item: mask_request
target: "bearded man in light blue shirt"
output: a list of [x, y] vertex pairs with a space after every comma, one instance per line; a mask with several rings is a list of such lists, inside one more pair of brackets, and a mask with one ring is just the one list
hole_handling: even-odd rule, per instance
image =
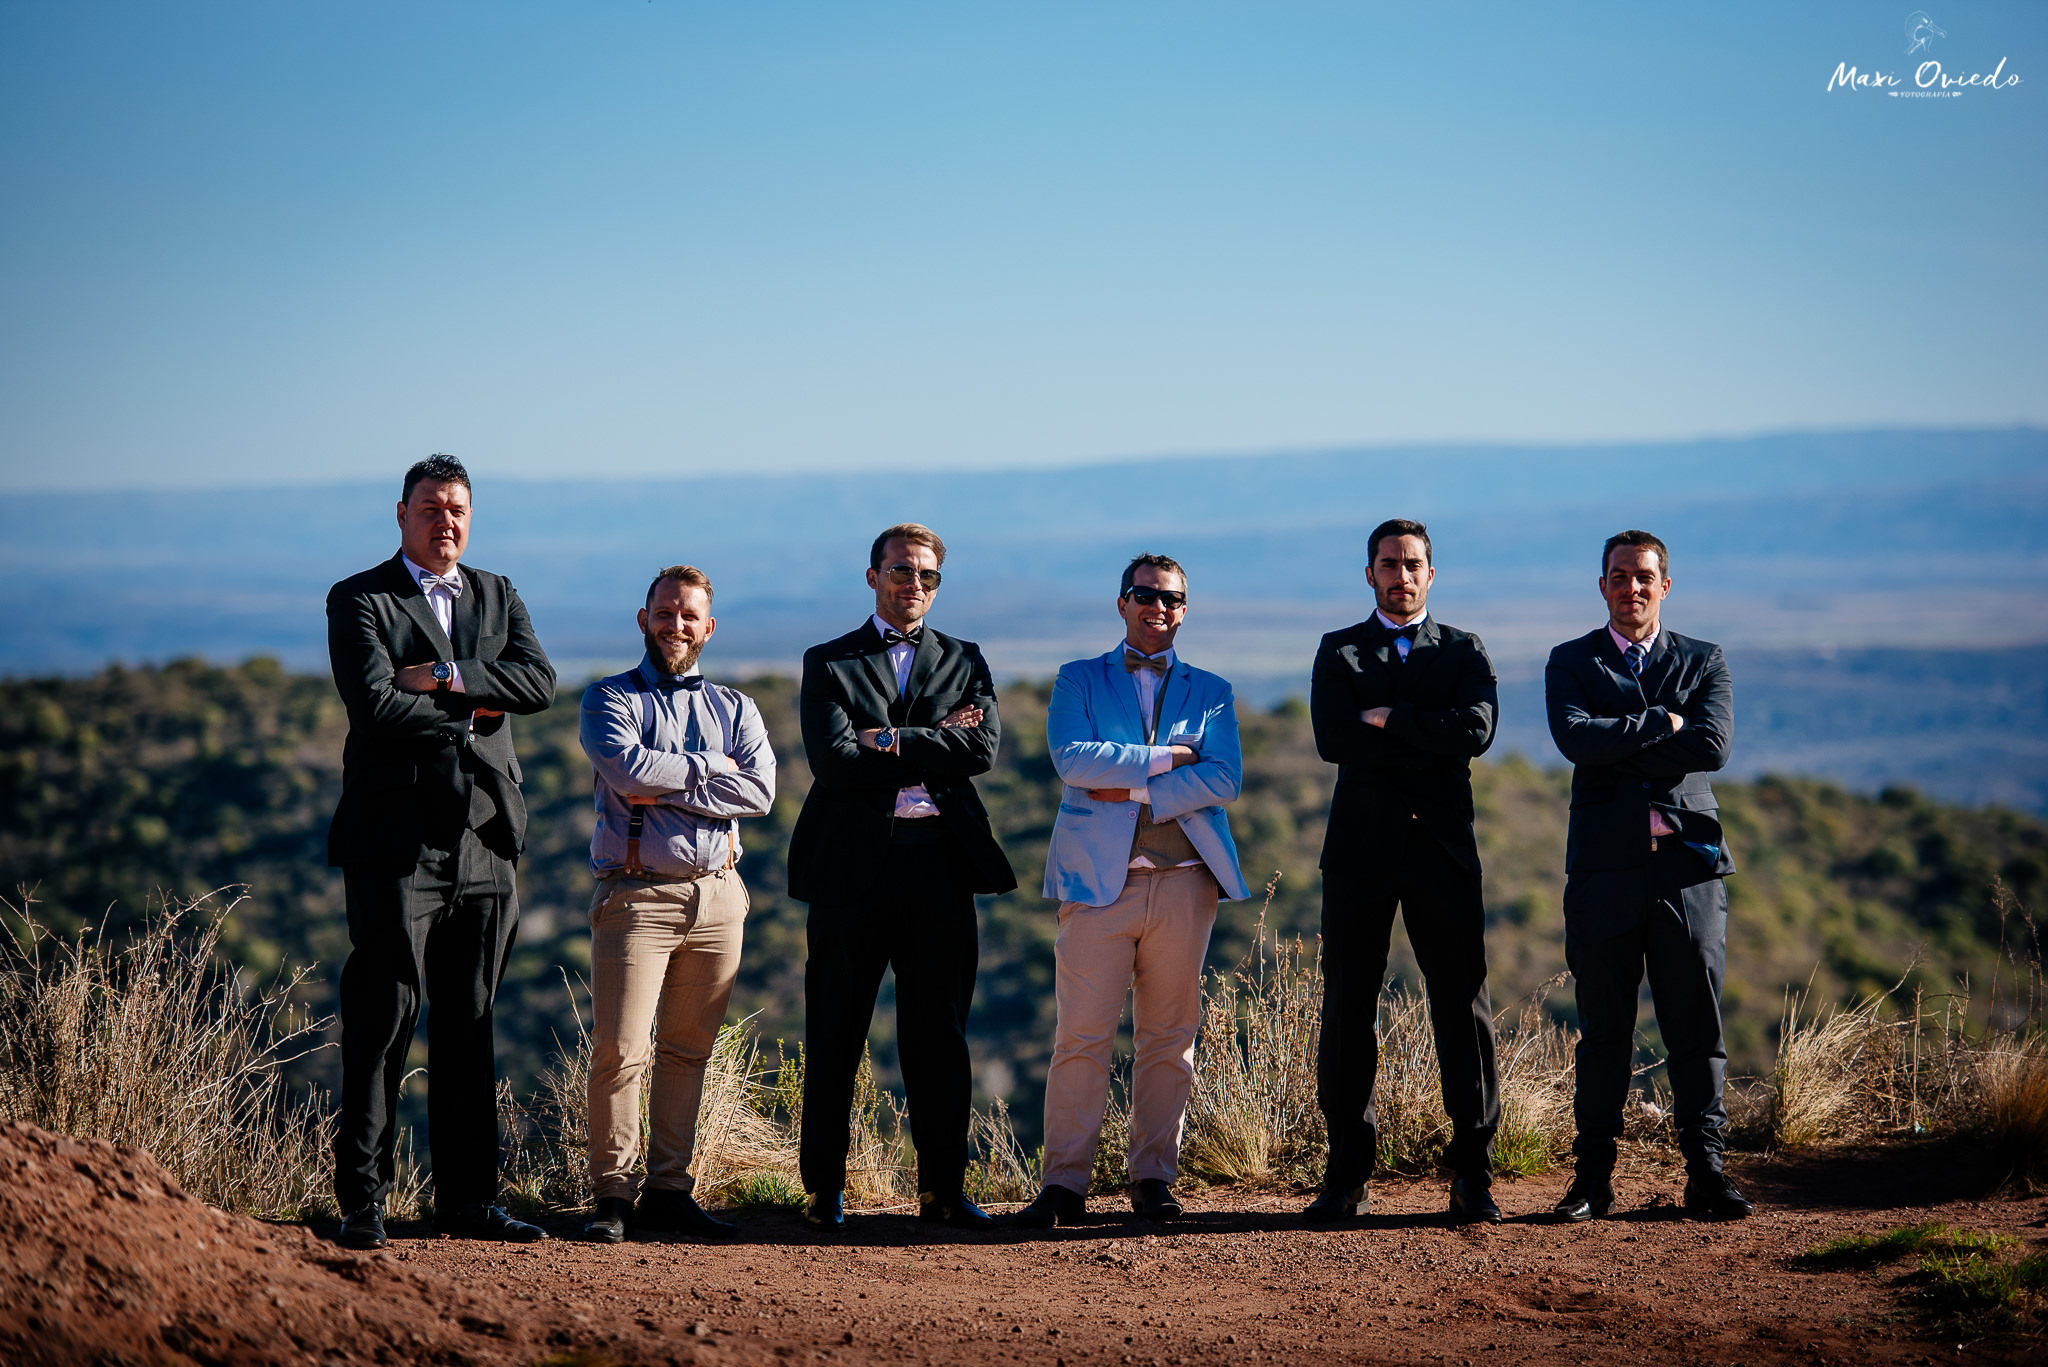
[[1186, 576], [1175, 560], [1151, 554], [1135, 557], [1124, 573], [1117, 604], [1126, 639], [1106, 655], [1065, 664], [1056, 678], [1047, 721], [1050, 757], [1065, 786], [1048, 852], [1044, 895], [1061, 898], [1056, 953], [1057, 1030], [1047, 1081], [1043, 1190], [1014, 1220], [1027, 1229], [1082, 1220], [1108, 1095], [1112, 1048], [1125, 997], [1133, 992], [1134, 1059], [1128, 1169], [1132, 1208], [1143, 1218], [1169, 1221], [1182, 1213], [1172, 1193], [1193, 1069], [1202, 970], [1219, 899], [1249, 896], [1223, 806], [1239, 795], [1243, 767], [1232, 689], [1224, 679], [1178, 660], [1172, 645], [1187, 612]]
[[[593, 766], [597, 820], [591, 843], [591, 866], [599, 881], [591, 905], [593, 1034], [588, 1090], [590, 1158], [595, 1209], [583, 1232], [592, 1242], [620, 1243], [629, 1228], [717, 1237], [732, 1234], [735, 1226], [707, 1215], [694, 1200], [690, 1166], [706, 1062], [726, 1012], [738, 967], [748, 896], [739, 874], [738, 819], [767, 815], [774, 799], [776, 763], [758, 707], [738, 690], [703, 680], [696, 660], [715, 629], [711, 582], [698, 568], [680, 564], [660, 571], [638, 616], [647, 652], [636, 669], [595, 682], [583, 695], [579, 739]], [[649, 1061], [651, 1035], [654, 1045], [645, 1185], [634, 1203], [641, 1130], [640, 1081]]]

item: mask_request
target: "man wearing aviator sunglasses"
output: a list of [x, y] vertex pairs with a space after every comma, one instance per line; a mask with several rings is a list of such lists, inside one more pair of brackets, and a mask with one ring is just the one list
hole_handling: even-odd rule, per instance
[[799, 1168], [810, 1199], [803, 1217], [814, 1229], [844, 1230], [842, 1194], [855, 1083], [883, 973], [896, 973], [898, 1049], [917, 1153], [921, 1218], [961, 1228], [986, 1227], [991, 1219], [963, 1194], [971, 1100], [971, 1065], [965, 1030], [979, 960], [975, 894], [1005, 892], [1017, 886], [971, 778], [990, 770], [1001, 729], [990, 672], [976, 645], [931, 629], [924, 621], [941, 582], [945, 545], [928, 527], [909, 522], [886, 529], [872, 544], [866, 582], [874, 594], [874, 614], [853, 631], [805, 653], [799, 715], [813, 782], [790, 840], [789, 895], [807, 903], [806, 1060]]
[[1140, 1217], [1169, 1221], [1182, 1213], [1173, 1193], [1200, 1013], [1200, 978], [1219, 899], [1248, 896], [1224, 807], [1239, 795], [1242, 767], [1232, 689], [1224, 679], [1178, 660], [1173, 644], [1188, 607], [1182, 567], [1164, 555], [1140, 555], [1126, 568], [1117, 602], [1126, 638], [1106, 655], [1069, 663], [1059, 670], [1048, 712], [1048, 749], [1065, 786], [1048, 852], [1044, 896], [1060, 899], [1056, 952], [1057, 1041], [1046, 1084], [1043, 1190], [1014, 1220], [1022, 1228], [1047, 1228], [1081, 1221], [1107, 1101], [1113, 1044], [1126, 995], [1135, 992], [1132, 1014], [1135, 1048], [1128, 1162], [1131, 1204]]

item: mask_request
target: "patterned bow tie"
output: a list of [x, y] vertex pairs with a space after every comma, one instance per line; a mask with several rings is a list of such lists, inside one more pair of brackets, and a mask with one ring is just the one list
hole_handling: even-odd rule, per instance
[[1123, 659], [1124, 666], [1128, 674], [1142, 669], [1151, 671], [1162, 678], [1169, 670], [1171, 662], [1165, 658], [1155, 658], [1149, 657], [1127, 647]]
[[689, 691], [699, 691], [703, 686], [705, 681], [701, 674], [691, 674], [687, 675], [659, 675], [656, 680], [657, 686], [666, 691], [672, 691], [679, 688]]
[[888, 628], [883, 631], [882, 636], [885, 646], [894, 646], [898, 644], [909, 644], [914, 647], [921, 641], [923, 629], [920, 627], [907, 634], [892, 628]]
[[1649, 648], [1647, 644], [1638, 642], [1630, 645], [1625, 652], [1626, 662], [1633, 676], [1640, 678], [1646, 665]]
[[458, 571], [446, 575], [424, 574], [420, 577], [419, 584], [423, 594], [429, 594], [438, 588], [447, 591], [452, 598], [460, 599], [464, 590], [464, 582]]

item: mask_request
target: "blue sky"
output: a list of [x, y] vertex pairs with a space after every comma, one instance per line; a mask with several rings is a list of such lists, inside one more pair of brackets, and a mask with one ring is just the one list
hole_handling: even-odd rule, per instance
[[380, 477], [435, 449], [507, 478], [794, 470], [953, 471], [1146, 455], [1465, 439], [1582, 442], [1787, 429], [2048, 422], [2048, 5], [1940, 5], [1934, 57], [1957, 74], [2004, 66], [2021, 84], [1942, 100], [1824, 90], [1838, 61], [1912, 77], [1901, 5], [1381, 5], [1357, 3], [814, 4], [68, 3], [10, 0], [0, 23], [0, 489], [294, 483]]

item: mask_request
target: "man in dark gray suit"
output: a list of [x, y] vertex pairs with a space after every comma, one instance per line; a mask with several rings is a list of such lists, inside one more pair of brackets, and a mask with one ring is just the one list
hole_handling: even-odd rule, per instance
[[1605, 542], [1599, 588], [1609, 607], [1609, 624], [1553, 650], [1545, 675], [1550, 734], [1573, 768], [1564, 900], [1567, 963], [1575, 979], [1580, 1022], [1575, 1099], [1575, 1179], [1554, 1213], [1574, 1223], [1610, 1214], [1617, 1203], [1611, 1180], [1630, 1082], [1638, 993], [1647, 969], [1674, 1098], [1673, 1118], [1689, 1172], [1684, 1207], [1698, 1217], [1741, 1218], [1752, 1206], [1722, 1172], [1726, 1053], [1720, 1011], [1727, 909], [1724, 876], [1734, 871], [1707, 774], [1726, 765], [1732, 734], [1732, 686], [1720, 646], [1669, 632], [1659, 620], [1671, 583], [1666, 545], [1648, 532], [1629, 530]]
[[439, 454], [410, 468], [396, 512], [402, 547], [389, 561], [334, 585], [327, 599], [331, 667], [349, 718], [341, 799], [330, 827], [329, 860], [343, 870], [352, 951], [340, 977], [343, 1083], [336, 1146], [335, 1194], [345, 1216], [341, 1242], [360, 1249], [383, 1246], [382, 1204], [394, 1177], [394, 1119], [401, 1078], [423, 998], [431, 1002], [429, 1119], [437, 1229], [453, 1236], [529, 1241], [545, 1236], [538, 1227], [513, 1220], [496, 1204], [499, 1169], [492, 1003], [518, 919], [514, 866], [523, 846], [526, 819], [508, 713], [537, 714], [553, 701], [555, 678], [514, 588], [501, 577], [458, 565], [469, 534], [470, 486], [461, 462]]

